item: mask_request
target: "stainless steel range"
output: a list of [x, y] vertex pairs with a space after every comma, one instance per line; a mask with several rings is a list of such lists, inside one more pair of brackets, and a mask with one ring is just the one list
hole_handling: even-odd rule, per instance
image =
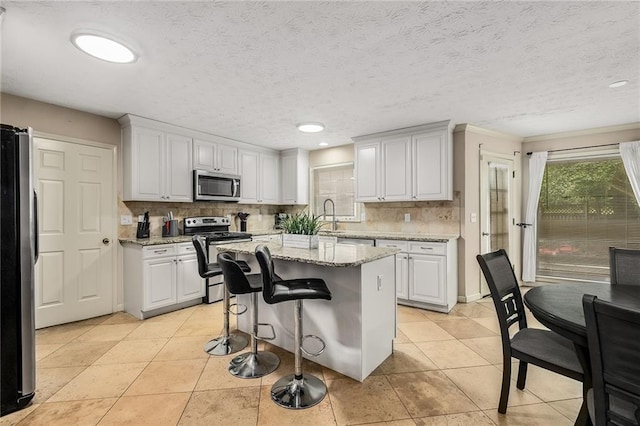
[[[251, 241], [251, 234], [240, 232], [233, 232], [229, 231], [230, 221], [229, 217], [205, 217], [189, 217], [184, 219], [184, 235], [202, 235], [206, 237], [208, 248], [208, 257], [210, 262], [215, 262], [218, 253], [215, 247], [226, 243]], [[222, 275], [209, 279], [209, 285], [206, 290], [206, 294], [204, 300], [205, 303], [211, 303], [222, 300], [224, 287]]]

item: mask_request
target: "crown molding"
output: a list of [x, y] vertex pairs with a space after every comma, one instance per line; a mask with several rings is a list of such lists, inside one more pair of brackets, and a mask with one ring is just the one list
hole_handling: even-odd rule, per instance
[[628, 124], [604, 127], [573, 131], [551, 134], [529, 137], [524, 138], [523, 143], [534, 142], [567, 138], [598, 134], [640, 129], [640, 123], [632, 123]]
[[454, 133], [461, 132], [470, 132], [483, 135], [505, 139], [514, 139], [518, 140], [523, 141], [524, 138], [520, 136], [488, 129], [465, 123], [456, 125], [454, 129]]

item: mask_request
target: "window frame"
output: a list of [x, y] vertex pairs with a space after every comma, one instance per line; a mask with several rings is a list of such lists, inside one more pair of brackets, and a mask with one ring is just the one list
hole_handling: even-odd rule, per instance
[[[355, 172], [355, 165], [353, 161], [348, 162], [336, 163], [310, 167], [310, 188], [309, 207], [309, 211], [315, 214], [316, 209], [315, 202], [316, 197], [315, 190], [315, 174], [317, 170], [336, 168], [350, 166]], [[361, 222], [361, 203], [355, 202], [355, 188], [354, 186], [354, 216], [336, 216], [336, 220], [339, 222]], [[331, 223], [333, 219], [333, 215], [327, 215], [327, 219], [321, 219], [322, 222]], [[352, 178], [355, 187], [355, 176], [355, 174]]]

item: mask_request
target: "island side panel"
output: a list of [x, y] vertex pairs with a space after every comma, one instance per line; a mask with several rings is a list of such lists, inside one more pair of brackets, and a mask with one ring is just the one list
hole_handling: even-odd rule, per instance
[[393, 347], [393, 342], [396, 332], [396, 315], [397, 311], [395, 273], [395, 256], [390, 256], [362, 265], [361, 291], [362, 295], [362, 332], [363, 376], [369, 376], [385, 359], [391, 355]]

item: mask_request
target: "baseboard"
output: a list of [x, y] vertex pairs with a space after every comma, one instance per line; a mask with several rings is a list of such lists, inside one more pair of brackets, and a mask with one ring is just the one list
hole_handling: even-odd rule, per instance
[[458, 296], [458, 302], [463, 303], [469, 303], [474, 301], [479, 300], [482, 298], [482, 295], [479, 293], [475, 294], [474, 294], [466, 296]]

